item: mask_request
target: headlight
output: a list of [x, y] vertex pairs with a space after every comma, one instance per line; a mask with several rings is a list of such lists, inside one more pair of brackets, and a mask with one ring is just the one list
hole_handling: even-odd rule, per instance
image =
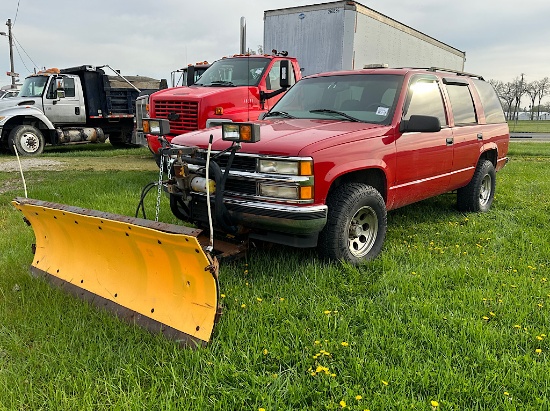
[[274, 174], [293, 175], [313, 175], [313, 166], [311, 160], [301, 161], [271, 160], [270, 159], [260, 159], [259, 164], [259, 171], [262, 173]]
[[290, 199], [298, 199], [298, 187], [286, 186], [269, 185], [265, 184], [260, 184], [260, 196], [279, 198]]
[[286, 199], [291, 200], [313, 200], [313, 186], [296, 186], [265, 184], [261, 183], [259, 187], [261, 196], [276, 198]]

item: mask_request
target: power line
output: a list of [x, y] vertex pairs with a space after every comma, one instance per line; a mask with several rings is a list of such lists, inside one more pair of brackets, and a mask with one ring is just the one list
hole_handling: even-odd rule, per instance
[[[23, 47], [15, 37], [12, 32], [12, 36], [19, 46], [31, 61], [34, 65], [34, 67], [38, 68], [38, 66], [32, 59], [28, 54]], [[22, 59], [23, 64], [25, 65], [23, 61]], [[21, 54], [20, 57], [21, 59]], [[18, 52], [19, 54], [19, 51]], [[28, 71], [28, 68], [27, 69]]]
[[12, 29], [15, 25], [15, 24], [17, 17], [19, 8], [20, 0], [18, 0], [18, 2], [15, 16], [14, 21], [12, 27]]

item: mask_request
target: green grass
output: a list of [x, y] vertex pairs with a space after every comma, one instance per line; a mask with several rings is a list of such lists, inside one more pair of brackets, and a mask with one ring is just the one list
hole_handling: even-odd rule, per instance
[[519, 132], [542, 133], [550, 133], [550, 120], [533, 121], [529, 120], [524, 120], [520, 121], [508, 121], [509, 127], [511, 132]]
[[[550, 408], [550, 281], [550, 237], [548, 219], [550, 212], [550, 143], [510, 143], [511, 162], [497, 175], [497, 196], [489, 214], [461, 214], [454, 208], [455, 196], [448, 194], [388, 213], [388, 235], [381, 257], [361, 267], [321, 262], [313, 251], [279, 247], [253, 250], [246, 259], [221, 265], [220, 280], [224, 312], [208, 347], [196, 350], [180, 349], [176, 344], [126, 324], [71, 297], [30, 276], [32, 232], [8, 202], [21, 193], [17, 173], [0, 173], [0, 410], [260, 410], [339, 410], [344, 403], [349, 410], [432, 410], [431, 401], [438, 401], [440, 410], [541, 410]], [[64, 171], [27, 171], [29, 197], [133, 215], [141, 187], [157, 178], [155, 171]], [[160, 220], [175, 222], [164, 201]], [[152, 215], [154, 198], [150, 198], [147, 207]]]

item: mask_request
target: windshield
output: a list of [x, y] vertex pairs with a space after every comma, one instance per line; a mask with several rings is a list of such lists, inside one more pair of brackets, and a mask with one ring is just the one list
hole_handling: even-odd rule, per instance
[[44, 89], [48, 79], [48, 76], [33, 76], [26, 78], [23, 84], [20, 92], [18, 97], [38, 97], [42, 96]]
[[340, 75], [306, 78], [299, 81], [277, 102], [270, 112], [266, 113], [266, 118], [280, 117], [291, 118], [334, 119], [381, 124], [387, 124], [391, 123], [392, 118], [400, 88], [403, 80], [402, 76], [377, 74], [357, 74], [355, 75]]
[[263, 58], [245, 57], [241, 58], [222, 59], [215, 62], [206, 70], [195, 84], [201, 86], [211, 87], [212, 86], [218, 87], [223, 86], [229, 87], [234, 86], [256, 86], [260, 81], [262, 74], [269, 63], [271, 59]]

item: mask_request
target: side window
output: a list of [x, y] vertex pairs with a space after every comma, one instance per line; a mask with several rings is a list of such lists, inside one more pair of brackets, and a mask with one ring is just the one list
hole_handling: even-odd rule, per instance
[[485, 81], [477, 79], [472, 79], [473, 82], [480, 97], [482, 105], [484, 110], [486, 122], [489, 124], [500, 123], [505, 123], [505, 118], [501, 103], [492, 85]]
[[410, 119], [411, 115], [423, 115], [434, 116], [438, 118], [442, 127], [448, 125], [445, 113], [445, 109], [442, 96], [436, 79], [420, 78], [412, 80], [409, 85], [407, 101], [404, 112], [403, 120], [407, 120]]
[[65, 97], [75, 97], [75, 83], [74, 78], [64, 78], [64, 83]]
[[475, 112], [473, 100], [467, 84], [458, 84], [446, 84], [447, 91], [449, 95], [454, 120], [456, 125], [464, 125], [477, 123], [477, 117]]
[[[64, 96], [65, 98], [70, 97], [75, 97], [75, 82], [74, 78], [63, 77], [63, 89], [65, 93]], [[57, 99], [57, 81], [53, 77], [48, 88], [47, 97], [49, 99]]]

